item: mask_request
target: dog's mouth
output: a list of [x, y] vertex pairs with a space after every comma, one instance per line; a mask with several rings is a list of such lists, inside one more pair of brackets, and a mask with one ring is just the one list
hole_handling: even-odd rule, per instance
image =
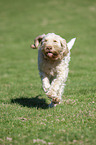
[[49, 58], [49, 59], [53, 59], [54, 60], [58, 59], [58, 53], [49, 51], [47, 52], [45, 52], [45, 56]]

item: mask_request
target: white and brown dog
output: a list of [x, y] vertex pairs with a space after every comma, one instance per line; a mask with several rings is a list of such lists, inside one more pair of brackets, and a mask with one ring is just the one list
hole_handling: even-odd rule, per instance
[[[43, 86], [43, 88], [47, 96], [52, 99], [51, 104], [48, 106], [52, 107], [55, 106], [61, 102], [61, 97], [63, 93], [66, 80], [67, 80], [69, 68], [68, 67], [70, 59], [70, 50], [72, 47], [74, 43], [76, 38], [70, 39], [72, 40], [68, 43], [66, 43], [66, 40], [61, 37], [60, 36], [53, 33], [49, 33], [46, 35], [44, 34], [39, 36], [35, 38], [34, 43], [34, 45], [31, 45], [31, 48], [36, 49], [34, 48], [38, 48], [38, 67], [39, 71]], [[40, 46], [38, 45], [40, 44]], [[39, 49], [38, 47], [39, 46]]]

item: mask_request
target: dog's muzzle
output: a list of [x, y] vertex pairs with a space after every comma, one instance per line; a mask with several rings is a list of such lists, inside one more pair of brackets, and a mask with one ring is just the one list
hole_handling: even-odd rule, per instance
[[46, 46], [44, 49], [44, 53], [47, 58], [55, 60], [58, 56], [58, 53], [52, 50], [54, 49], [50, 46]]

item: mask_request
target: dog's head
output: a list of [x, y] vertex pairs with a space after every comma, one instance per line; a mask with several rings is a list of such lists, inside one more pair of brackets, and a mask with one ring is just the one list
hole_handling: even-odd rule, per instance
[[44, 56], [44, 58], [52, 60], [62, 60], [69, 52], [67, 45], [66, 40], [61, 37], [60, 36], [53, 33], [49, 33], [46, 35], [44, 34], [37, 37], [36, 36], [35, 43], [34, 45], [31, 45], [31, 48], [37, 48], [39, 44], [40, 44], [39, 50], [40, 48]]
[[64, 58], [64, 56], [66, 56], [68, 52], [69, 52], [67, 47], [66, 40], [57, 35], [53, 33], [48, 33], [50, 34], [45, 35], [41, 41], [41, 43], [40, 48], [43, 53], [45, 58], [48, 59], [52, 60], [56, 60], [60, 59], [60, 60]]

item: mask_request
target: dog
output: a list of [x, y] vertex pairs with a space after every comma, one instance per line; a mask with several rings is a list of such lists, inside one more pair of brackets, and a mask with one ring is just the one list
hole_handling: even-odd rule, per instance
[[66, 40], [58, 35], [57, 35], [53, 33], [47, 33], [49, 34], [44, 35], [46, 34], [39, 35], [39, 36], [35, 38], [34, 42], [35, 43], [31, 45], [31, 48], [35, 49], [38, 48], [38, 66], [39, 72], [42, 82], [43, 89], [47, 96], [48, 97], [51, 99], [51, 103], [49, 106], [49, 107], [53, 107], [61, 103], [62, 99], [62, 95], [64, 91], [65, 83], [67, 79], [69, 70], [70, 52], [71, 49], [75, 42], [76, 38], [71, 39], [71, 41], [67, 43], [66, 44]]

